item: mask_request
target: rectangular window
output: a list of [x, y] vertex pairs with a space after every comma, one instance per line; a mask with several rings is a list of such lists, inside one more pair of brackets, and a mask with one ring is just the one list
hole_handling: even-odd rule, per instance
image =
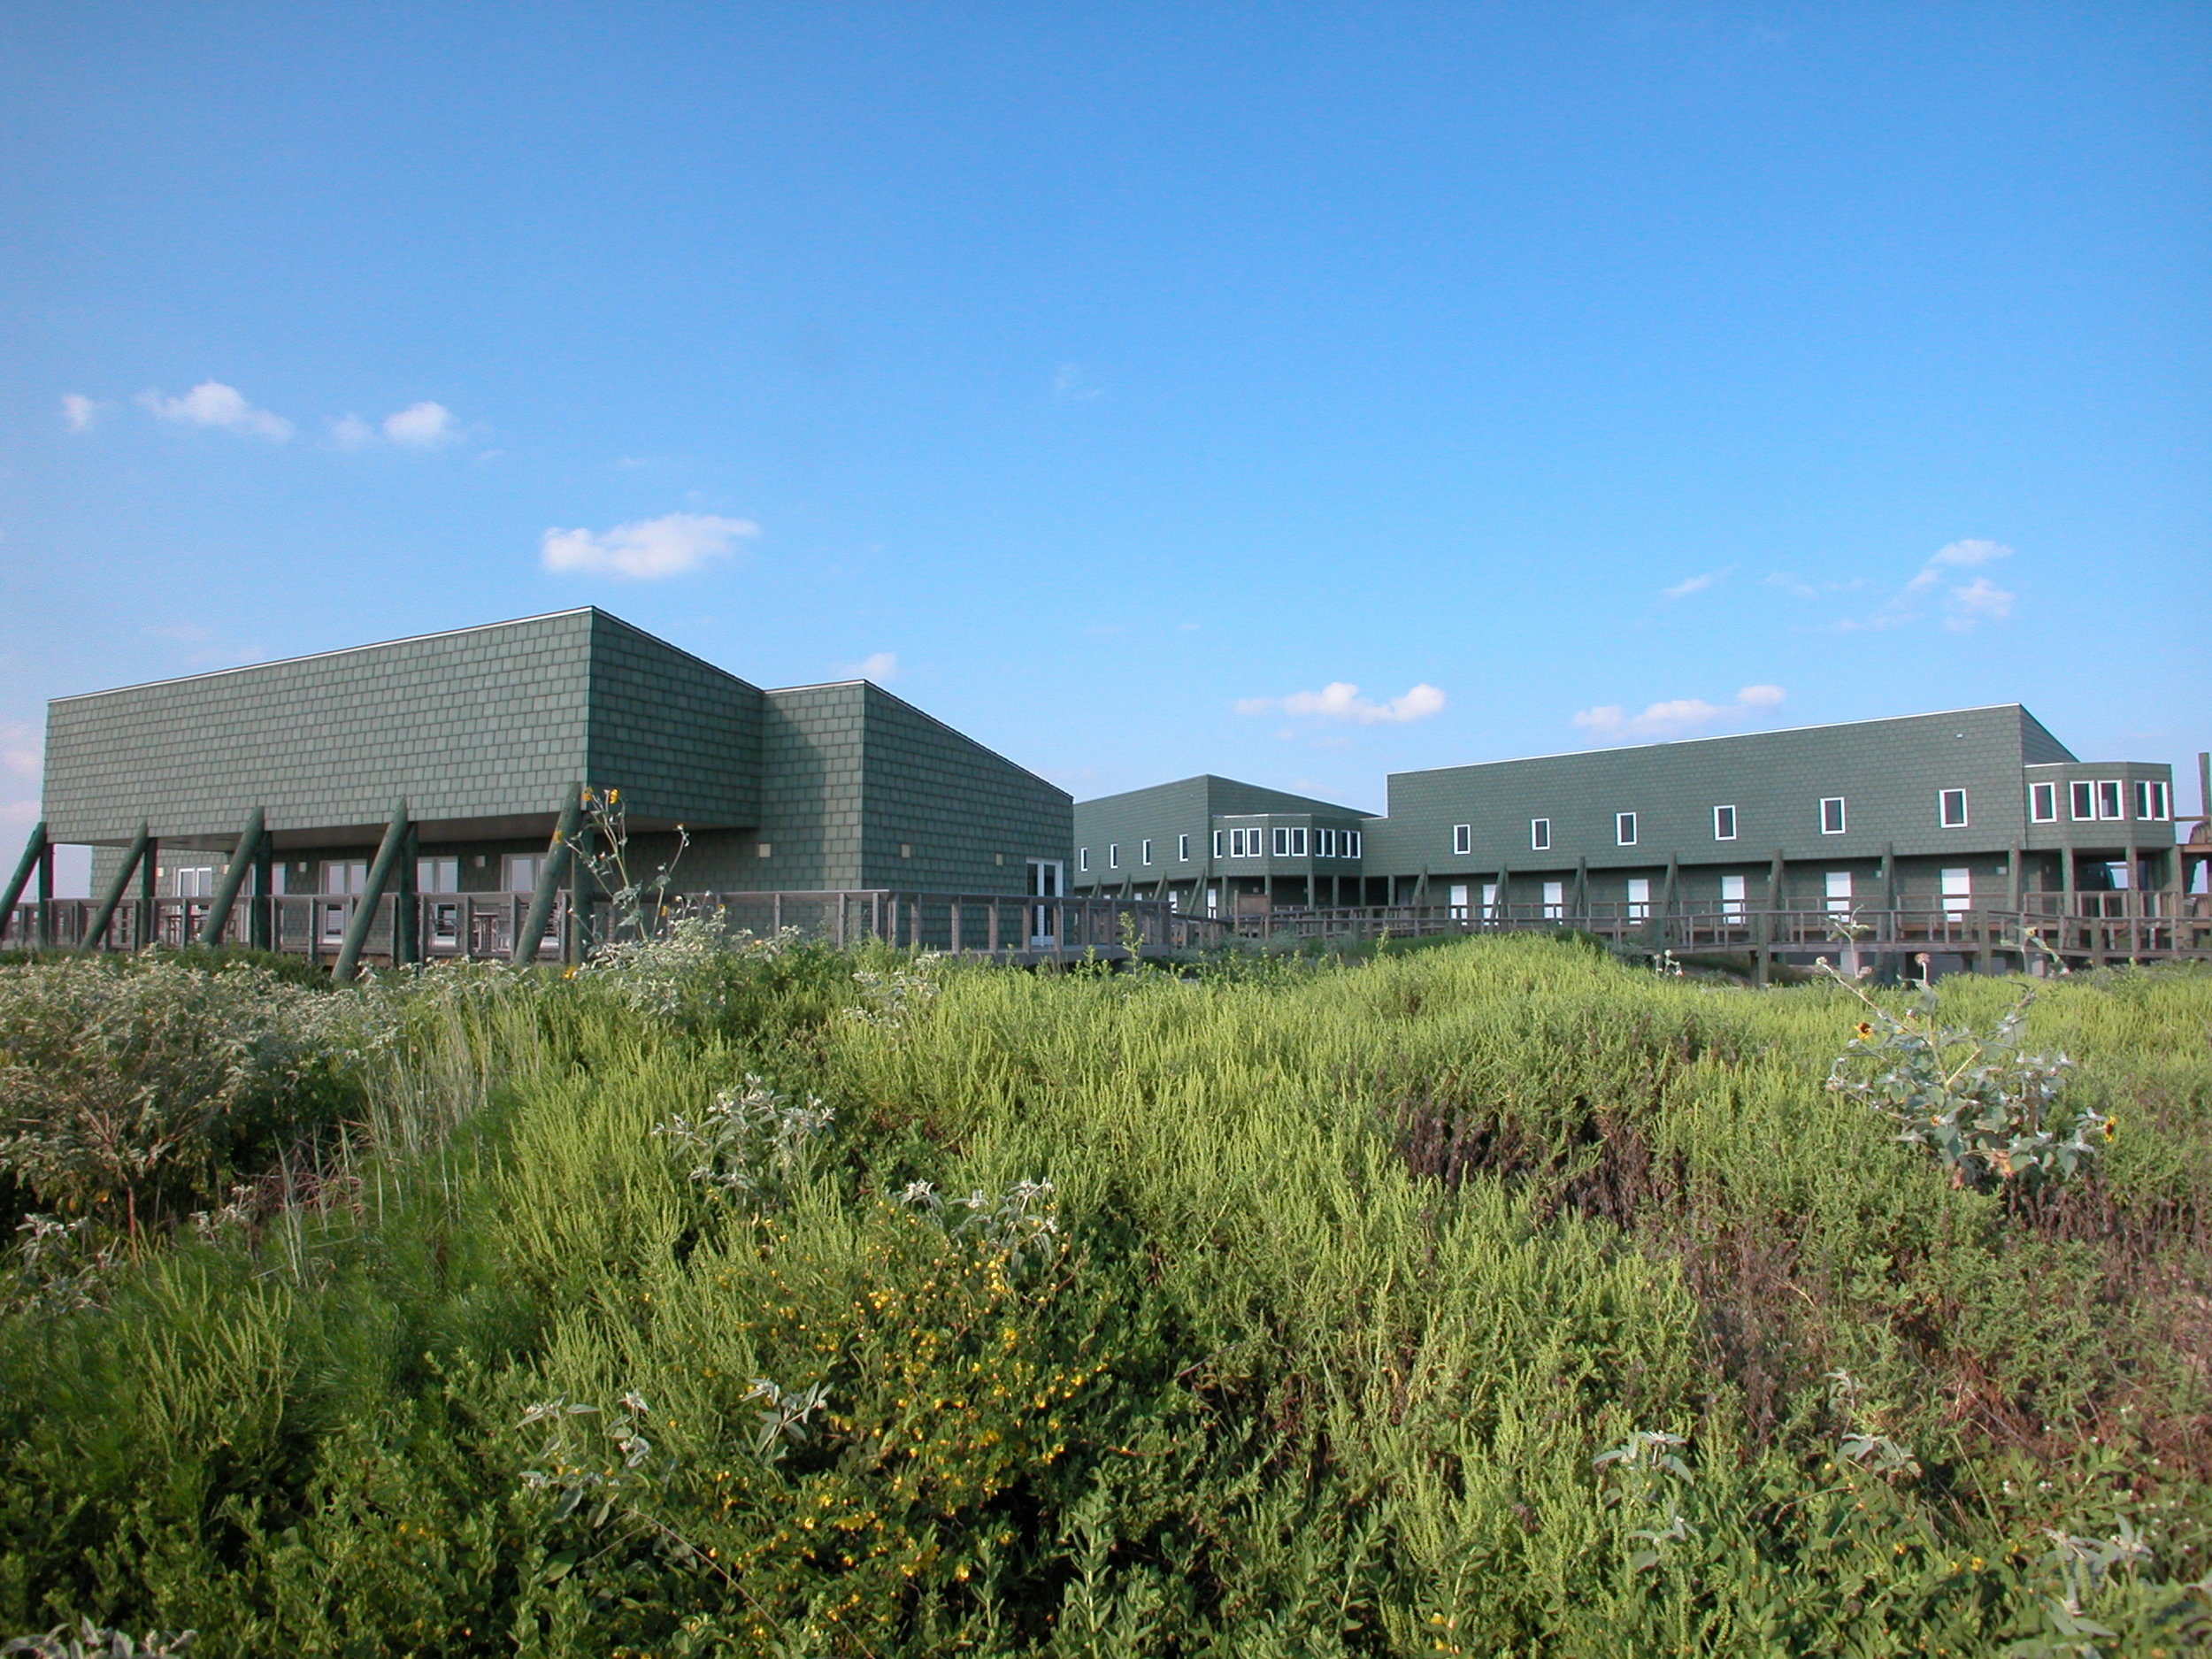
[[1495, 882], [1481, 884], [1481, 904], [1484, 919], [1492, 918], [1497, 917], [1498, 897], [1498, 887]]
[[503, 857], [503, 890], [512, 893], [534, 892], [543, 863], [543, 855], [511, 855]]
[[1090, 869], [1089, 861], [1089, 851], [1087, 846], [1079, 849], [1079, 856], [1078, 861], [1079, 872], [1087, 872]]
[[2070, 817], [2077, 821], [2086, 821], [2095, 818], [2093, 785], [2087, 781], [2075, 781], [2070, 785]]
[[2123, 789], [2120, 780], [2100, 780], [2097, 785], [2097, 817], [2101, 819], [2119, 820], [2123, 818]]
[[1940, 873], [1940, 887], [1943, 910], [1947, 913], [1962, 913], [1972, 909], [1972, 884], [1970, 868], [1944, 868]]
[[1307, 856], [1309, 842], [1308, 831], [1303, 826], [1292, 830], [1292, 856]]
[[458, 891], [458, 857], [425, 857], [418, 859], [416, 887], [419, 893], [448, 894]]
[[172, 889], [177, 896], [211, 896], [214, 890], [214, 872], [212, 866], [189, 866], [174, 868], [172, 872]]
[[1717, 841], [1732, 841], [1737, 838], [1737, 808], [1733, 805], [1718, 805], [1713, 809], [1714, 838]]
[[1190, 837], [1187, 833], [1178, 836], [1178, 862], [1188, 862], [1190, 858]]
[[1827, 911], [1837, 914], [1848, 913], [1852, 908], [1853, 878], [1849, 871], [1826, 872], [1824, 879], [1824, 892]]
[[1542, 884], [1543, 915], [1548, 919], [1561, 919], [1564, 913], [1564, 885], [1563, 881], [1547, 881]]
[[1626, 883], [1628, 918], [1633, 920], [1647, 919], [1649, 914], [1650, 883], [1648, 879], [1632, 878]]
[[1721, 907], [1724, 918], [1732, 921], [1740, 920], [1744, 913], [1747, 893], [1747, 878], [1741, 874], [1724, 874], [1720, 879]]
[[1236, 858], [1245, 856], [1245, 832], [1240, 827], [1229, 831], [1228, 857]]
[[1638, 835], [1637, 815], [1632, 812], [1617, 813], [1617, 844], [1622, 846], [1632, 846], [1637, 843]]
[[1452, 850], [1456, 855], [1466, 855], [1471, 853], [1471, 827], [1469, 824], [1455, 825], [1452, 833]]
[[1363, 838], [1363, 832], [1355, 830], [1345, 833], [1346, 849], [1344, 856], [1350, 859], [1358, 859], [1363, 856], [1362, 849]]
[[1143, 838], [1141, 842], [1141, 861], [1143, 865], [1149, 866], [1154, 863], [1153, 841], [1149, 838]]
[[1286, 827], [1278, 826], [1273, 829], [1272, 841], [1272, 850], [1275, 856], [1290, 856], [1290, 832]]
[[2039, 782], [2031, 785], [2029, 794], [2030, 816], [2032, 821], [2040, 823], [2055, 821], [2057, 815], [2056, 784], [2049, 782]]
[[1448, 887], [1448, 904], [1449, 918], [1456, 920], [1464, 920], [1468, 918], [1469, 886], [1465, 884], [1453, 884]]
[[1211, 856], [1213, 859], [1219, 860], [1225, 856], [1225, 832], [1217, 828], [1211, 833]]
[[1326, 828], [1316, 829], [1316, 856], [1329, 858], [1336, 857], [1336, 831]]
[[1110, 843], [1108, 849], [1108, 869], [1117, 869], [1120, 867], [1118, 843]]
[[1842, 797], [1828, 797], [1822, 799], [1819, 804], [1820, 830], [1823, 834], [1839, 834], [1847, 832], [1846, 800]]
[[1968, 792], [1962, 788], [1947, 788], [1939, 791], [1939, 811], [1940, 827], [1949, 828], [1968, 826]]
[[2135, 817], [2143, 821], [2164, 821], [2170, 817], [2170, 786], [2163, 781], [2137, 780], [2134, 785]]
[[1551, 846], [1551, 822], [1547, 817], [1531, 819], [1530, 842], [1532, 849], [1540, 851], [1548, 850]]
[[[364, 890], [368, 865], [366, 861], [329, 861], [322, 865], [322, 891], [332, 895], [359, 894]], [[521, 862], [534, 866], [535, 860], [527, 858], [518, 861], [511, 856], [509, 863]]]

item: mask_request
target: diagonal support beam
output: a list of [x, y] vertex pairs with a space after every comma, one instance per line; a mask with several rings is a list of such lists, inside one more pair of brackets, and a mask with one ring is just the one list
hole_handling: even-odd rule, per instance
[[197, 939], [200, 945], [217, 948], [222, 946], [233, 908], [244, 880], [261, 855], [265, 829], [264, 810], [257, 805], [250, 814]]
[[[148, 824], [142, 822], [124, 862], [104, 893], [84, 935], [81, 948], [91, 951], [103, 948], [115, 913], [132, 879], [148, 857], [150, 841]], [[138, 942], [143, 947], [143, 937]]]
[[381, 899], [395, 866], [405, 849], [409, 827], [408, 803], [403, 797], [396, 803], [332, 971], [334, 982], [345, 983], [354, 979]]
[[42, 820], [34, 826], [21, 857], [0, 900], [0, 932], [4, 932], [33, 875], [40, 869], [50, 850], [46, 822]]
[[511, 961], [517, 964], [534, 964], [549, 924], [565, 867], [572, 859], [573, 847], [581, 829], [581, 785], [569, 789], [541, 865], [525, 920], [514, 941]]

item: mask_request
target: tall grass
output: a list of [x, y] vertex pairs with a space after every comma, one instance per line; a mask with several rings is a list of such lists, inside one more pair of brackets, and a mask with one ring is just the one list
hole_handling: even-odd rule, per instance
[[[1755, 993], [1653, 977], [1568, 943], [1505, 938], [1348, 964], [1277, 964], [1234, 972], [1035, 975], [798, 949], [728, 967], [647, 1013], [607, 978], [491, 977], [400, 990], [355, 1135], [323, 1151], [302, 1200], [115, 1270], [104, 1310], [0, 1317], [0, 1624], [197, 1626], [204, 1653], [2182, 1653], [2209, 1632], [2212, 1339], [2204, 1202], [2212, 1168], [2212, 975], [2164, 971], [2051, 987], [2031, 1021], [2121, 1129], [2093, 1180], [2033, 1201], [1954, 1188], [1878, 1117], [1821, 1088], [1854, 1005], [1819, 986]], [[836, 1113], [820, 1155], [787, 1198], [758, 1210], [715, 1194], [653, 1129], [753, 1074]], [[1058, 1234], [1039, 1263], [1006, 1256], [970, 1215], [1023, 1181], [1050, 1181]], [[762, 1441], [760, 1380], [828, 1390], [822, 1413]], [[2014, 992], [1956, 979], [1946, 1012], [1987, 1025]], [[557, 1458], [524, 1415], [552, 1401], [586, 1404]], [[852, 977], [920, 972], [936, 995], [874, 1000]], [[627, 1394], [651, 1448], [634, 1467], [609, 1433]], [[943, 1210], [895, 1201], [915, 1182], [956, 1201]]]

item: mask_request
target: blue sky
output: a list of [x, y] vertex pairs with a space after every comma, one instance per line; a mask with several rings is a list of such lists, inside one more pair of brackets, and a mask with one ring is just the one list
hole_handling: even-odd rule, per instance
[[2212, 12], [2200, 5], [119, 6], [91, 4], [0, 12], [0, 830], [28, 825], [47, 696], [595, 602], [762, 685], [867, 672], [1082, 796], [1208, 769], [1379, 809], [1386, 771], [1626, 741], [2022, 699], [2082, 753], [2185, 764], [2212, 740], [2205, 626], [2212, 618]]

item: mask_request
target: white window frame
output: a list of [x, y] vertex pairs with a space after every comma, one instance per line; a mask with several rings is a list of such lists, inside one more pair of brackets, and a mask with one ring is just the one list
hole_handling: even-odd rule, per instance
[[1308, 853], [1309, 841], [1308, 830], [1306, 826], [1294, 826], [1292, 838], [1293, 856], [1302, 857], [1306, 856]]
[[2169, 820], [2170, 816], [2170, 786], [2162, 780], [2136, 780], [2133, 786], [2135, 817], [2139, 821], [2161, 822]]
[[2070, 817], [2075, 822], [2093, 821], [2096, 816], [2096, 793], [2093, 780], [2076, 780], [2070, 782], [2069, 790]]
[[1564, 899], [1565, 887], [1563, 880], [1548, 880], [1541, 883], [1542, 913], [1545, 919], [1556, 920], [1563, 918], [1565, 911]]
[[1119, 847], [1118, 843], [1110, 843], [1108, 849], [1108, 869], [1112, 870], [1120, 868]]
[[1079, 872], [1087, 872], [1090, 870], [1089, 860], [1089, 849], [1086, 847], [1079, 848], [1078, 868]]
[[1973, 909], [1973, 889], [1971, 867], [1947, 867], [1939, 872], [1940, 906], [1944, 913], [1955, 915], [1970, 911]]
[[1624, 847], [1638, 845], [1638, 814], [1633, 811], [1616, 812], [1617, 845]]
[[1469, 918], [1469, 886], [1463, 882], [1448, 886], [1448, 915], [1450, 919], [1465, 920]]
[[1552, 846], [1551, 820], [1548, 818], [1533, 818], [1530, 822], [1530, 844], [1532, 850], [1540, 851], [1549, 851]]
[[1738, 839], [1739, 831], [1738, 809], [1734, 804], [1720, 804], [1713, 808], [1713, 835], [1716, 841], [1727, 841]]
[[1151, 838], [1143, 838], [1141, 841], [1141, 864], [1145, 866], [1150, 866], [1154, 862], [1154, 843]]
[[1471, 826], [1468, 824], [1460, 824], [1453, 826], [1452, 833], [1453, 841], [1452, 850], [1455, 855], [1464, 856], [1471, 854]]
[[1290, 839], [1288, 826], [1272, 826], [1271, 856], [1280, 857], [1290, 856]]
[[2029, 787], [2029, 821], [2035, 823], [2051, 823], [2058, 820], [2058, 784], [2053, 781], [2032, 782]]
[[1650, 879], [1647, 878], [1631, 878], [1626, 880], [1625, 891], [1626, 918], [1632, 920], [1648, 919], [1650, 912]]
[[[1939, 790], [1939, 826], [1945, 828], [1970, 828], [1970, 804], [1968, 789], [1962, 787], [1950, 787]], [[1955, 797], [1958, 809], [1956, 818], [1952, 817], [1950, 809]]]
[[[1822, 834], [1847, 834], [1847, 803], [1846, 797], [1822, 797], [1819, 803], [1819, 828]], [[1832, 828], [1830, 821], [1832, 806], [1834, 810]]]
[[1720, 878], [1720, 906], [1724, 918], [1732, 921], [1740, 920], [1744, 914], [1747, 895], [1747, 879], [1742, 873], [1724, 873]]
[[1853, 909], [1855, 895], [1853, 872], [1847, 871], [1831, 871], [1824, 874], [1824, 897], [1827, 913], [1848, 915]]
[[2125, 791], [2122, 780], [2100, 780], [2097, 783], [2097, 818], [2103, 821], [2123, 821], [2124, 818]]
[[1187, 833], [1178, 833], [1178, 862], [1188, 862], [1190, 858], [1190, 836]]
[[1316, 829], [1316, 856], [1325, 858], [1336, 857], [1337, 833], [1333, 828], [1320, 827]]
[[1344, 856], [1350, 859], [1360, 859], [1363, 856], [1363, 833], [1358, 830], [1346, 831], [1347, 849]]
[[1225, 856], [1226, 833], [1224, 829], [1216, 828], [1211, 833], [1211, 857], [1217, 862]]

